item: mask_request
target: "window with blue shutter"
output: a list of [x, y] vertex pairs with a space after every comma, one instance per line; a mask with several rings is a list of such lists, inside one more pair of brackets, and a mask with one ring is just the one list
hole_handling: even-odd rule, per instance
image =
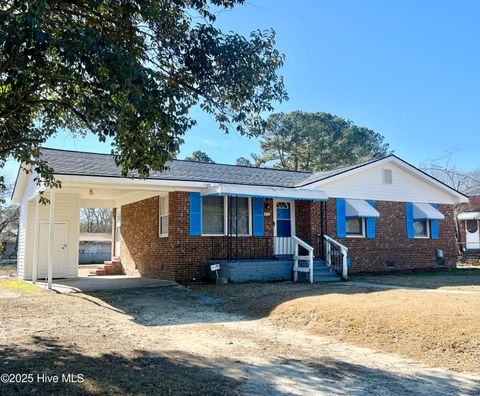
[[414, 231], [413, 204], [411, 203], [406, 203], [406, 230], [407, 238], [409, 239], [413, 239], [415, 235]]
[[196, 192], [191, 192], [190, 195], [190, 236], [200, 236], [202, 232], [202, 223], [201, 198], [200, 193]]
[[337, 200], [336, 198], [336, 219], [337, 237], [340, 238], [345, 238], [346, 236], [346, 204], [345, 199], [338, 198]]
[[[431, 239], [439, 239], [439, 224], [438, 220], [431, 220], [430, 227], [430, 233]], [[435, 204], [431, 204], [433, 207], [437, 209], [439, 205]]]
[[[376, 218], [366, 218], [366, 237], [372, 239], [374, 239], [376, 235]], [[371, 200], [366, 201], [373, 207], [375, 207], [375, 201]]]
[[264, 236], [264, 198], [252, 197], [253, 219], [253, 236], [260, 237]]

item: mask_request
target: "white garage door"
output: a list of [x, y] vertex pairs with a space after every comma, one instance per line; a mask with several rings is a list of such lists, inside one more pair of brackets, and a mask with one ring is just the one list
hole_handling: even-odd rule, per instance
[[[54, 223], [54, 238], [53, 257], [52, 278], [65, 278], [66, 274], [67, 260], [66, 262], [67, 253], [68, 229], [66, 223]], [[38, 272], [37, 278], [42, 279], [46, 279], [48, 275], [48, 251], [49, 223], [40, 223], [39, 233]]]

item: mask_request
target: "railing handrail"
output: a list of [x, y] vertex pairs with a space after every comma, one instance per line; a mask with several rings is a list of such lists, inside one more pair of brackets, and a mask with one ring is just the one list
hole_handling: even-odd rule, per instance
[[314, 250], [314, 249], [311, 245], [307, 244], [307, 243], [296, 236], [293, 236], [291, 237], [293, 241], [304, 248], [309, 251], [309, 252]]
[[348, 247], [347, 247], [339, 242], [328, 236], [329, 235], [324, 234], [323, 237], [324, 239], [340, 248], [341, 249], [345, 251], [348, 251]]
[[298, 281], [298, 264], [300, 256], [299, 255], [299, 246], [301, 246], [308, 251], [308, 264], [309, 279], [312, 284], [314, 280], [313, 273], [313, 254], [314, 248], [310, 245], [296, 236], [291, 236], [292, 240], [295, 246], [294, 247], [295, 252], [294, 257], [294, 264], [293, 268], [294, 274], [294, 282]]
[[[326, 249], [325, 260], [328, 266], [336, 271], [345, 281], [348, 277], [348, 248], [339, 242], [328, 236], [324, 234], [319, 236], [325, 240]], [[336, 250], [341, 254], [342, 263], [341, 261], [341, 269], [336, 269], [332, 264], [331, 259], [332, 261], [331, 252], [332, 248]]]

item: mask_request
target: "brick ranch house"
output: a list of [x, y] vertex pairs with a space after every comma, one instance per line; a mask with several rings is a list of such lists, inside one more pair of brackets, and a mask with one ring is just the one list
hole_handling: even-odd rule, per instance
[[468, 255], [480, 256], [480, 187], [476, 187], [469, 190], [465, 193], [469, 198], [469, 202], [464, 204], [459, 205], [458, 224], [460, 232], [460, 246], [462, 251]]
[[209, 276], [209, 264], [221, 263], [221, 274], [234, 281], [288, 279], [316, 281], [334, 275], [346, 278], [349, 272], [371, 272], [423, 270], [456, 266], [457, 248], [455, 238], [454, 206], [468, 201], [466, 196], [445, 185], [394, 155], [331, 171], [312, 173], [175, 160], [169, 163], [166, 171], [152, 173], [148, 179], [123, 178], [111, 155], [47, 149], [42, 149], [42, 156], [54, 170], [55, 177], [62, 182], [62, 189], [43, 192], [51, 200], [49, 205], [38, 204], [39, 188], [34, 182], [32, 173], [19, 172], [12, 199], [21, 206], [18, 259], [18, 276], [23, 279], [76, 277], [78, 272], [79, 220], [80, 207], [108, 207], [114, 209], [113, 244], [112, 255], [119, 257], [124, 274], [183, 281], [204, 280]]

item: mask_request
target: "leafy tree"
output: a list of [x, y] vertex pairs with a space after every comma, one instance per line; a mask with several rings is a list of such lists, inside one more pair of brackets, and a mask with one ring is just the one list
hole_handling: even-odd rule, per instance
[[238, 157], [236, 161], [236, 165], [244, 166], [248, 166], [250, 167], [254, 166], [251, 160], [245, 157]]
[[215, 163], [211, 157], [205, 152], [200, 150], [197, 150], [193, 152], [192, 155], [185, 158], [187, 160], [200, 162], [211, 163]]
[[383, 136], [367, 128], [356, 126], [352, 122], [328, 113], [320, 112], [306, 112], [297, 111], [289, 113], [275, 113], [268, 116], [266, 131], [260, 137], [261, 155], [252, 155], [257, 166], [272, 162], [274, 167], [308, 171], [328, 170], [339, 166], [353, 164], [362, 160], [381, 157], [390, 153], [389, 145], [385, 143]]
[[12, 189], [13, 188], [9, 187], [0, 190], [0, 241], [5, 236], [10, 233], [16, 234], [18, 228], [20, 209], [19, 211], [19, 206], [12, 204], [8, 202]]
[[125, 176], [135, 173], [145, 178], [151, 169], [162, 170], [166, 161], [174, 157], [183, 141], [183, 134], [196, 123], [189, 115], [189, 110], [195, 106], [212, 115], [223, 131], [236, 130], [241, 134], [253, 136], [263, 131], [266, 122], [260, 116], [262, 112], [273, 110], [272, 102], [287, 99], [282, 77], [276, 75], [285, 58], [275, 48], [275, 39], [273, 30], [252, 32], [248, 38], [232, 32], [224, 33], [215, 27], [216, 13], [223, 8], [231, 8], [245, 0], [133, 0], [129, 1], [97, 0], [59, 1], [55, 0], [3, 0], [0, 5], [0, 169], [9, 156], [34, 167], [48, 186], [56, 186], [51, 170], [41, 159], [39, 147], [60, 128], [75, 134], [94, 133], [102, 143], [108, 137], [113, 138], [112, 151]]

